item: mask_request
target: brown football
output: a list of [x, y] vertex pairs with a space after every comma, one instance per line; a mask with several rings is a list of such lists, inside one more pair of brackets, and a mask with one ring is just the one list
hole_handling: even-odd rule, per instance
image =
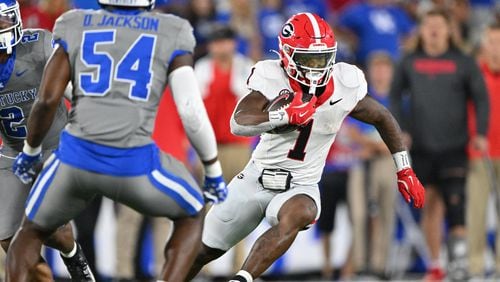
[[[279, 95], [271, 101], [269, 103], [265, 109], [266, 112], [282, 109], [291, 103], [294, 97], [294, 93], [288, 92]], [[297, 129], [299, 127], [296, 125], [286, 124], [288, 125], [283, 125], [275, 128], [269, 131], [267, 131], [267, 133], [278, 134], [282, 134], [291, 132]]]

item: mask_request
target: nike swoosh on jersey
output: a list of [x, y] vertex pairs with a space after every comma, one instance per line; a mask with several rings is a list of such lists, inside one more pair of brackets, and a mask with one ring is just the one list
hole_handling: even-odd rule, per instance
[[24, 73], [28, 71], [28, 69], [24, 69], [26, 70], [16, 72], [16, 76], [18, 76], [18, 77], [23, 75]]
[[332, 106], [341, 101], [343, 98], [341, 98], [335, 101], [332, 101], [330, 100], [329, 104]]

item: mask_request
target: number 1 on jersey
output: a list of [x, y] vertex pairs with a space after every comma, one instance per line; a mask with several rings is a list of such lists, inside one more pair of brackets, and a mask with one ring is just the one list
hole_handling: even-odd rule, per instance
[[305, 158], [306, 153], [305, 150], [308, 141], [311, 134], [313, 122], [315, 120], [311, 120], [307, 125], [298, 128], [299, 134], [293, 149], [289, 150], [287, 157], [294, 160], [303, 161]]
[[80, 75], [80, 87], [86, 95], [97, 96], [105, 96], [111, 88], [112, 78], [116, 80], [130, 83], [131, 87], [129, 93], [129, 98], [135, 100], [148, 101], [150, 87], [152, 78], [152, 62], [156, 39], [154, 35], [143, 34], [137, 39], [123, 56], [115, 67], [114, 58], [106, 51], [97, 51], [96, 48], [100, 45], [110, 45], [115, 43], [116, 30], [108, 30], [106, 31], [88, 31], [83, 34], [83, 39], [81, 47], [81, 59], [87, 66], [96, 68], [98, 73], [90, 72], [82, 72]]

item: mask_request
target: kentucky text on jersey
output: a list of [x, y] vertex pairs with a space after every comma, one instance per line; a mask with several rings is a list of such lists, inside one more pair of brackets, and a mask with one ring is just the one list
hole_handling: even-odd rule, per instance
[[83, 26], [88, 26], [111, 27], [122, 27], [134, 29], [138, 29], [146, 31], [158, 31], [159, 19], [148, 17], [144, 17], [133, 15], [104, 15], [99, 23], [93, 23], [93, 15], [87, 14], [84, 18], [83, 22]]
[[31, 89], [18, 91], [4, 94], [0, 94], [0, 106], [4, 106], [16, 104], [23, 102], [25, 102], [31, 100], [35, 100], [37, 95], [37, 91], [36, 87]]

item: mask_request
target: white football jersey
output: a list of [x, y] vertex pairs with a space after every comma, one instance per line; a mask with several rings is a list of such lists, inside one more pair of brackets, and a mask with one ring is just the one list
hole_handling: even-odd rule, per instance
[[[261, 135], [260, 141], [252, 155], [252, 160], [260, 169], [269, 168], [279, 168], [291, 171], [293, 177], [291, 182], [298, 185], [306, 185], [317, 184], [320, 180], [328, 152], [344, 119], [354, 108], [359, 101], [364, 98], [367, 93], [367, 84], [363, 72], [356, 66], [344, 63], [338, 63], [334, 65], [332, 74], [333, 80], [333, 91], [327, 87], [325, 91], [318, 99], [318, 103], [322, 103], [317, 108], [311, 123], [297, 130], [284, 134], [273, 134], [265, 133]], [[267, 60], [256, 63], [248, 80], [248, 88], [262, 93], [267, 99], [272, 100], [281, 93], [293, 92], [288, 77], [280, 65], [280, 60]]]

